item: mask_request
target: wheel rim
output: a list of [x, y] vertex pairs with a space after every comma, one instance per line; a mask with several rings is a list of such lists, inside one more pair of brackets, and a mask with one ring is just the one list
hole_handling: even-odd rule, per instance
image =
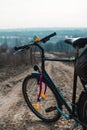
[[[83, 112], [83, 119], [86, 125], [87, 123], [87, 99], [84, 105]], [[87, 130], [87, 128], [86, 127], [82, 127], [85, 129], [83, 130]]]
[[83, 118], [87, 121], [87, 99], [84, 105], [83, 114]]
[[47, 87], [47, 89], [46, 94], [43, 94], [44, 90], [44, 88], [45, 84], [43, 82], [42, 85], [42, 93], [40, 93], [44, 96], [42, 96], [40, 101], [38, 103], [37, 99], [39, 91], [39, 86], [40, 86], [37, 80], [35, 79], [37, 78], [32, 78], [28, 81], [30, 82], [27, 82], [26, 89], [26, 93], [29, 104], [28, 104], [30, 108], [32, 108], [36, 115], [38, 114], [41, 118], [49, 119], [51, 119], [49, 120], [54, 119], [58, 117], [58, 111], [56, 110], [49, 112], [50, 113], [45, 112], [46, 109], [52, 106], [58, 105], [56, 104], [58, 103], [54, 95], [51, 90]]

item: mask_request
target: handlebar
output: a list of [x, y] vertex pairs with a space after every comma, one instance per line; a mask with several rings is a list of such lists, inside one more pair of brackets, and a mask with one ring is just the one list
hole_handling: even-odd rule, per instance
[[30, 48], [29, 45], [23, 45], [25, 46], [15, 47], [14, 46], [14, 50], [17, 51], [23, 49], [29, 49]]
[[[35, 44], [36, 43], [37, 43], [35, 40], [33, 43], [26, 45], [25, 45], [18, 47], [14, 47], [15, 52], [16, 51], [25, 49], [29, 49], [30, 47], [31, 46]], [[53, 33], [43, 38], [39, 41], [37, 42], [39, 42], [46, 43], [49, 39], [50, 41], [50, 38], [56, 35], [56, 32]]]
[[41, 39], [40, 41], [44, 43], [48, 41], [49, 39], [50, 41], [50, 38], [56, 35], [56, 32], [53, 33]]

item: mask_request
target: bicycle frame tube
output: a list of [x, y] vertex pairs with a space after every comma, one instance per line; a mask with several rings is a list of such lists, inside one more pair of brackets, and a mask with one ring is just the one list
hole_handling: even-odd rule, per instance
[[77, 52], [75, 57], [74, 70], [73, 83], [73, 89], [72, 102], [72, 114], [75, 114], [75, 110], [76, 108], [75, 107], [76, 97], [77, 83], [77, 79], [76, 66], [76, 60], [78, 59], [79, 53], [79, 48], [77, 46], [76, 50], [77, 48]]
[[49, 84], [50, 84], [51, 88], [53, 88], [57, 94], [59, 99], [64, 106], [65, 104], [66, 109], [69, 111], [70, 115], [72, 111], [71, 109], [64, 98], [64, 97], [60, 91], [59, 88], [57, 88], [51, 79], [46, 71], [44, 69], [43, 73]]
[[41, 63], [42, 63], [41, 67], [42, 71], [42, 73], [45, 68], [45, 59], [44, 61], [45, 55], [44, 54], [44, 50], [40, 45], [36, 43], [35, 45], [39, 47], [39, 48], [42, 52], [41, 57]]

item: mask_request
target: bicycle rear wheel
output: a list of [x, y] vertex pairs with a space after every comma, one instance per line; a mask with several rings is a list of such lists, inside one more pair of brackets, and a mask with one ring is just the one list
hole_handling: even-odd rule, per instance
[[[87, 91], [85, 91], [81, 93], [78, 104], [78, 115], [80, 120], [87, 125]], [[83, 130], [87, 130], [87, 127], [84, 127], [83, 125]]]
[[[40, 100], [38, 102], [38, 96], [40, 88], [40, 85], [38, 77], [31, 75], [30, 75], [26, 77], [23, 83], [22, 89], [24, 98], [28, 106], [32, 111], [35, 115], [44, 121], [48, 122], [52, 122], [57, 121], [60, 117], [61, 114], [59, 113], [55, 107], [57, 104], [60, 108], [61, 109], [62, 109], [62, 105], [59, 100], [58, 101], [57, 95], [54, 90], [55, 89], [50, 88], [49, 83], [48, 85], [46, 81], [43, 81], [42, 84], [42, 91], [40, 96]], [[47, 86], [45, 89], [45, 85]]]

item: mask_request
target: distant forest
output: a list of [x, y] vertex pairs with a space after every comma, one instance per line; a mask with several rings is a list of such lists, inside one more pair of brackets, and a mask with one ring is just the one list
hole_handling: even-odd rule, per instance
[[32, 63], [32, 55], [31, 57], [32, 53], [31, 50], [25, 52], [25, 53], [14, 56], [13, 54], [14, 50], [14, 46], [18, 46], [28, 44], [28, 42], [32, 40], [33, 36], [36, 35], [40, 37], [41, 38], [42, 38], [54, 32], [58, 33], [56, 34], [58, 35], [50, 39], [51, 40], [44, 44], [42, 44], [42, 45], [46, 52], [61, 52], [70, 53], [75, 51], [75, 49], [71, 46], [64, 43], [65, 37], [87, 37], [87, 29], [85, 28], [70, 28], [72, 29], [68, 28], [69, 29], [65, 28], [61, 28], [55, 29], [56, 28], [53, 28], [49, 29], [22, 29], [6, 30], [0, 30], [0, 67], [2, 67], [6, 65], [20, 65], [22, 63], [26, 64], [30, 63], [30, 60]]

